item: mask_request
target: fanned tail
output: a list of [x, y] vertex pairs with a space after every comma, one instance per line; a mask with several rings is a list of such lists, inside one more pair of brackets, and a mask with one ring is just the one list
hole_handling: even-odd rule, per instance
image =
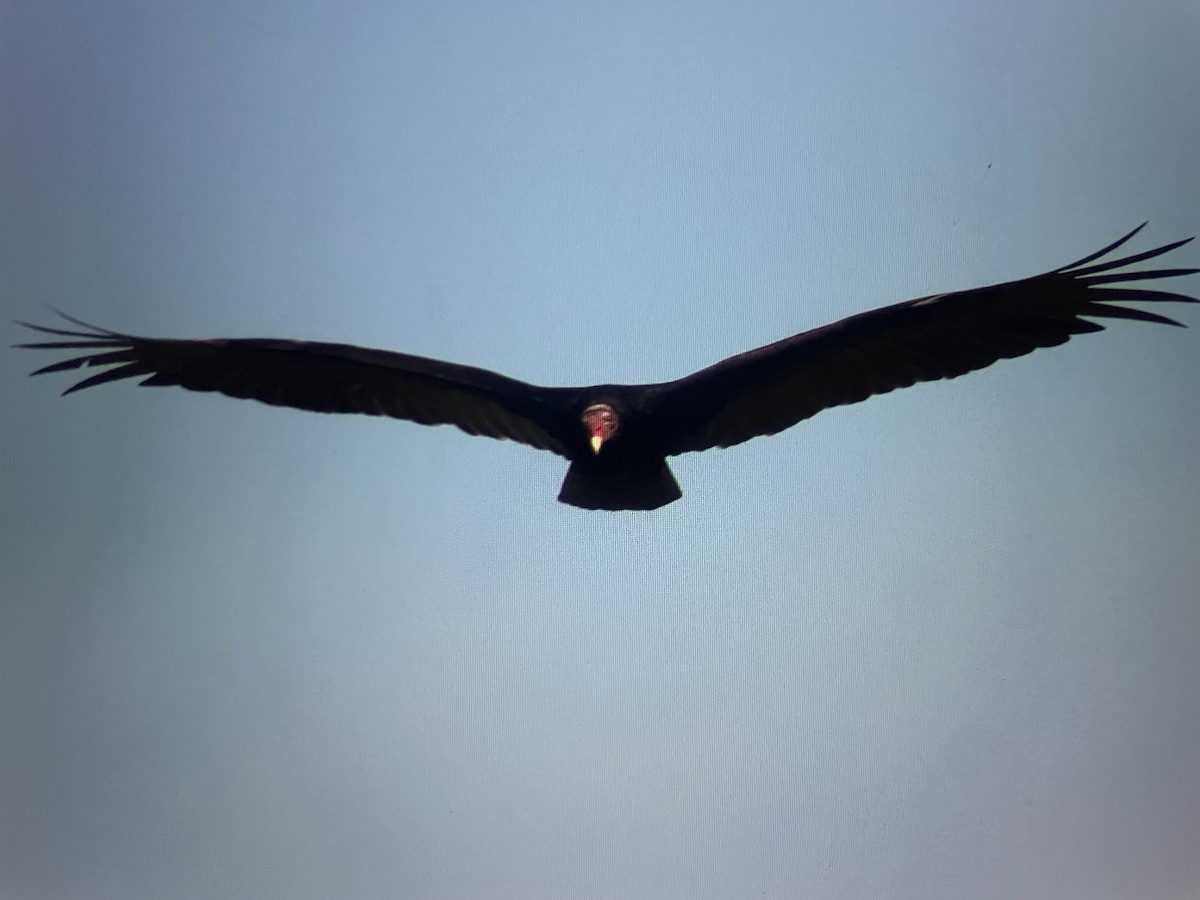
[[658, 459], [649, 467], [632, 471], [625, 469], [601, 470], [576, 462], [571, 463], [557, 499], [561, 502], [586, 509], [616, 510], [651, 510], [670, 504], [683, 495], [664, 458]]

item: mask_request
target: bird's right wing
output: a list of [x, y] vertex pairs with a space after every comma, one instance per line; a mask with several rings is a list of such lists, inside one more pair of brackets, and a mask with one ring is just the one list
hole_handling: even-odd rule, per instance
[[19, 323], [39, 332], [57, 336], [57, 340], [22, 344], [17, 347], [88, 352], [37, 370], [38, 374], [98, 366], [107, 368], [70, 386], [64, 394], [112, 381], [141, 377], [140, 385], [180, 387], [316, 412], [381, 415], [428, 425], [451, 424], [470, 434], [512, 440], [564, 455], [565, 429], [571, 420], [564, 412], [568, 391], [538, 387], [482, 369], [405, 354], [341, 344], [277, 339], [225, 339], [185, 340], [146, 338], [102, 329], [58, 313], [84, 330], [69, 330]]
[[1093, 262], [1127, 242], [1143, 225], [1120, 240], [1074, 263], [1032, 278], [980, 288], [920, 298], [863, 313], [730, 358], [674, 382], [649, 387], [648, 408], [663, 425], [665, 451], [670, 454], [734, 445], [756, 436], [776, 433], [824, 410], [925, 381], [953, 378], [1002, 360], [1066, 342], [1072, 335], [1103, 330], [1104, 326], [1080, 317], [1126, 319], [1181, 325], [1172, 319], [1139, 309], [1111, 305], [1113, 301], [1160, 302], [1199, 302], [1183, 294], [1125, 286], [1124, 282], [1192, 274], [1200, 269], [1164, 269], [1124, 272], [1113, 270], [1167, 253], [1191, 238], [1116, 260]]

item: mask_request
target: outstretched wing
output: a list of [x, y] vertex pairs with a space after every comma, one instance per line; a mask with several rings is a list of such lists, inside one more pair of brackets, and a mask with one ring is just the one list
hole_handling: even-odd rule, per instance
[[563, 429], [570, 419], [564, 412], [565, 391], [542, 388], [485, 370], [412, 355], [332, 343], [271, 339], [229, 339], [183, 340], [146, 338], [102, 329], [58, 313], [84, 330], [66, 330], [22, 323], [26, 327], [60, 338], [52, 341], [16, 345], [25, 348], [87, 351], [82, 355], [40, 368], [32, 375], [97, 366], [109, 367], [70, 386], [64, 394], [112, 381], [141, 377], [140, 385], [180, 387], [316, 412], [387, 416], [429, 425], [452, 424], [468, 433], [519, 442], [565, 455]]
[[1116, 242], [1071, 264], [1039, 276], [998, 285], [925, 297], [870, 311], [734, 356], [682, 379], [651, 388], [650, 407], [670, 431], [665, 443], [669, 454], [735, 445], [754, 437], [776, 433], [827, 408], [853, 403], [915, 383], [956, 377], [1006, 359], [1065, 342], [1073, 335], [1103, 330], [1103, 326], [1080, 317], [1126, 319], [1175, 325], [1182, 324], [1159, 314], [1111, 304], [1115, 301], [1200, 302], [1178, 293], [1123, 286], [1128, 281], [1174, 277], [1200, 272], [1194, 268], [1116, 272], [1119, 268], [1159, 256], [1186, 244], [1190, 238], [1123, 258], [1088, 265], [1120, 247], [1144, 227], [1144, 223]]

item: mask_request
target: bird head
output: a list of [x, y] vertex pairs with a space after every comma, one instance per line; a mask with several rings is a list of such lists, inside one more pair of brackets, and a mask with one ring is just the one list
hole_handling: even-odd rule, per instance
[[598, 403], [588, 406], [581, 415], [581, 421], [588, 433], [590, 446], [595, 454], [599, 454], [604, 443], [617, 434], [620, 428], [620, 418], [613, 407], [604, 403]]

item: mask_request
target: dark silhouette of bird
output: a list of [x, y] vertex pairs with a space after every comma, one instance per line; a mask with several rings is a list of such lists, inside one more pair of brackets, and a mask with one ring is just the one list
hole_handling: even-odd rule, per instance
[[1093, 317], [1182, 325], [1168, 317], [1113, 302], [1200, 302], [1179, 293], [1124, 286], [1131, 281], [1167, 278], [1200, 272], [1197, 268], [1116, 271], [1177, 249], [1190, 238], [1122, 258], [1096, 262], [1129, 241], [1146, 223], [1117, 241], [1066, 266], [1024, 280], [919, 298], [859, 314], [729, 358], [680, 379], [666, 383], [565, 388], [535, 386], [491, 371], [407, 354], [334, 343], [273, 339], [156, 339], [104, 330], [59, 313], [84, 331], [20, 324], [59, 338], [18, 347], [88, 352], [37, 370], [37, 374], [91, 367], [109, 367], [70, 386], [64, 393], [127, 378], [141, 378], [140, 385], [181, 387], [316, 412], [388, 416], [427, 425], [452, 424], [469, 434], [516, 441], [564, 456], [570, 463], [558, 500], [586, 509], [649, 510], [669, 504], [683, 495], [666, 463], [666, 456], [735, 445], [757, 436], [775, 434], [827, 409], [926, 381], [952, 378], [1040, 348], [1062, 344], [1074, 335], [1103, 330]]

